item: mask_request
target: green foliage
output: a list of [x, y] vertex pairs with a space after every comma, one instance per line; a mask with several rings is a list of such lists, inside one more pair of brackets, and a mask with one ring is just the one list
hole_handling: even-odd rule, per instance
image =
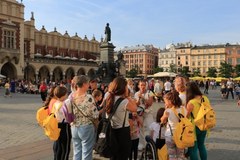
[[177, 65], [175, 64], [170, 64], [170, 70], [168, 71], [175, 73], [177, 73]]
[[127, 71], [126, 75], [127, 77], [132, 78], [136, 77], [138, 74], [138, 73], [137, 69], [134, 68], [129, 71]]
[[207, 76], [208, 77], [217, 77], [217, 69], [214, 67], [210, 67], [209, 69], [208, 67]]
[[201, 69], [197, 68], [193, 70], [193, 74], [194, 78], [196, 76], [202, 76], [200, 74], [200, 70]]
[[223, 77], [227, 78], [232, 77], [233, 69], [232, 65], [229, 64], [225, 62], [222, 62], [220, 63], [219, 74], [222, 78]]
[[154, 74], [159, 72], [163, 72], [163, 68], [158, 66], [152, 70], [154, 71], [153, 72]]
[[234, 70], [236, 74], [237, 78], [238, 77], [240, 76], [240, 64], [239, 64], [235, 66]]
[[181, 75], [184, 75], [188, 77], [190, 76], [189, 73], [190, 73], [189, 66], [183, 66], [181, 70], [180, 71]]

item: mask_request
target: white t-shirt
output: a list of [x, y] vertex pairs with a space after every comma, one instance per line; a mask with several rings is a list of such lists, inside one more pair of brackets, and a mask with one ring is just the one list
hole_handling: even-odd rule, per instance
[[[139, 106], [143, 107], [145, 109], [146, 108], [145, 103], [144, 101], [147, 100], [152, 96], [153, 96], [153, 93], [151, 91], [147, 90], [143, 95], [142, 93], [142, 97], [144, 97], [140, 99], [140, 103]], [[140, 91], [139, 91], [135, 93], [134, 97], [137, 101], [139, 99], [139, 95]]]
[[170, 91], [171, 89], [171, 83], [168, 81], [164, 83], [165, 91]]
[[63, 102], [57, 101], [53, 104], [52, 112], [53, 111], [55, 115], [58, 122], [62, 122], [63, 120], [64, 119], [65, 119], [64, 113], [63, 112], [61, 108], [62, 108], [63, 104]]
[[[127, 107], [128, 101], [129, 103], [128, 99], [125, 98], [119, 105], [116, 111], [111, 120], [111, 124], [114, 129], [121, 128], [123, 127], [124, 118], [125, 116], [125, 111], [126, 113], [126, 116], [125, 123], [124, 127], [128, 127], [129, 125], [129, 118], [128, 116], [129, 114], [127, 110], [126, 112], [126, 105]], [[116, 102], [120, 97], [121, 96], [115, 96], [115, 104]]]
[[[179, 118], [175, 115], [174, 111], [170, 108], [168, 108], [164, 111], [169, 113], [168, 122], [166, 127], [165, 136], [169, 137], [170, 135], [171, 137], [174, 132], [179, 121]], [[176, 109], [177, 112], [180, 113], [182, 112], [182, 108], [184, 109], [184, 116], [186, 116], [187, 112], [186, 108], [183, 106], [181, 106], [181, 107]], [[170, 129], [171, 126], [171, 131]], [[172, 129], [172, 134], [171, 132]], [[170, 124], [170, 128], [169, 126]]]
[[[149, 127], [150, 130], [153, 131], [153, 141], [156, 142], [156, 139], [160, 137], [159, 136], [160, 124], [156, 122], [153, 122]], [[161, 130], [161, 139], [165, 139], [165, 127], [162, 127]]]
[[179, 92], [179, 98], [181, 99], [183, 107], [184, 106], [186, 105], [186, 93], [184, 92]]

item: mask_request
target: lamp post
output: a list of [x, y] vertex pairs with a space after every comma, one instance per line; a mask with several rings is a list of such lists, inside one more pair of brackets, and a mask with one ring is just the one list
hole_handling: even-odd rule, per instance
[[26, 65], [25, 69], [26, 75], [26, 80], [28, 83], [29, 79], [29, 70], [28, 72], [29, 66], [29, 60], [30, 59], [26, 58]]

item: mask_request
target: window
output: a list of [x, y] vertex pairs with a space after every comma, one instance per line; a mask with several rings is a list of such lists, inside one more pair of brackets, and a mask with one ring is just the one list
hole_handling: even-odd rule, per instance
[[203, 59], [206, 59], [206, 55], [203, 55]]
[[195, 62], [192, 62], [192, 66], [195, 66]]
[[166, 61], [166, 64], [168, 64], [168, 61]]
[[198, 65], [201, 65], [201, 62], [199, 60]]
[[214, 65], [217, 65], [217, 62], [219, 61], [215, 60], [214, 63]]
[[185, 56], [186, 60], [188, 60], [188, 56]]
[[240, 58], [237, 58], [237, 64], [240, 64]]
[[188, 65], [188, 61], [186, 61], [185, 64]]
[[232, 54], [232, 51], [230, 50], [229, 49], [228, 54]]
[[212, 63], [212, 61], [210, 61], [209, 60], [208, 65], [211, 65]]
[[210, 60], [211, 56], [211, 55], [209, 55], [208, 57]]
[[240, 54], [240, 50], [237, 50], [237, 54]]
[[3, 47], [6, 48], [11, 49], [15, 49], [16, 47], [15, 42], [16, 44], [16, 41], [15, 32], [10, 30], [4, 30], [3, 33]]
[[[228, 58], [228, 64], [232, 64], [232, 58]], [[214, 62], [214, 64], [215, 64], [215, 63]]]
[[192, 60], [196, 59], [195, 58], [195, 56], [192, 56]]
[[206, 65], [206, 61], [203, 61], [203, 65], [205, 66]]

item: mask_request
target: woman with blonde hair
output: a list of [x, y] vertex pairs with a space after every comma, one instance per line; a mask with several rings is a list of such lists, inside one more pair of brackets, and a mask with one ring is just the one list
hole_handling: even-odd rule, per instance
[[175, 88], [176, 90], [179, 94], [179, 96], [182, 102], [182, 106], [183, 104], [185, 107], [186, 103], [186, 79], [183, 77], [179, 77], [181, 76], [177, 77], [176, 76], [174, 83]]
[[98, 118], [99, 114], [99, 113], [96, 107], [94, 99], [91, 94], [87, 94], [87, 91], [89, 87], [89, 78], [84, 75], [80, 75], [82, 76], [78, 76], [74, 77], [75, 79], [76, 84], [74, 88], [76, 89], [74, 93], [73, 91], [72, 98], [72, 102], [74, 117], [75, 117], [71, 127], [73, 146], [73, 159], [76, 160], [82, 159], [87, 160], [92, 160], [92, 154], [93, 148], [95, 141], [95, 130], [94, 125], [92, 120]]

